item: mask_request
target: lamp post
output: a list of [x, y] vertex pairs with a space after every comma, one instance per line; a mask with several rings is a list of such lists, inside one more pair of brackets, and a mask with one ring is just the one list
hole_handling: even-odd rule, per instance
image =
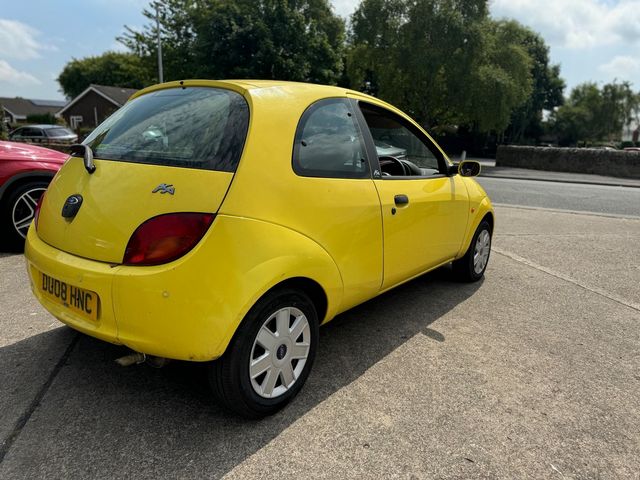
[[160, 28], [159, 15], [158, 2], [155, 3], [156, 17], [157, 42], [158, 52], [158, 73], [159, 83], [163, 83], [163, 71], [162, 54], [162, 50], [160, 34]]

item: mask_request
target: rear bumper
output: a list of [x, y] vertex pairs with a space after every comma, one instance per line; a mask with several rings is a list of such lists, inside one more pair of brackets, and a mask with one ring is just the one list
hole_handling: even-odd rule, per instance
[[[25, 254], [27, 261], [27, 268], [33, 293], [39, 301], [48, 311], [62, 322], [86, 334], [109, 342], [119, 344], [118, 337], [118, 331], [112, 306], [113, 304], [111, 294], [112, 290], [113, 272], [110, 265], [81, 258], [61, 251], [50, 246], [39, 239], [32, 225], [28, 232], [27, 239], [25, 246]], [[98, 312], [98, 317], [96, 321], [76, 313], [60, 304], [55, 302], [42, 293], [39, 284], [40, 280], [39, 276], [40, 272], [73, 286], [93, 291], [99, 295]]]
[[[205, 292], [212, 286], [205, 282], [189, 282], [188, 278], [203, 278], [194, 275], [192, 268], [197, 262], [188, 262], [191, 266], [173, 264], [155, 267], [129, 267], [88, 260], [59, 250], [42, 241], [31, 226], [25, 245], [25, 253], [32, 291], [41, 304], [61, 322], [86, 334], [111, 343], [124, 345], [136, 351], [151, 355], [189, 361], [208, 361], [221, 356], [227, 343], [221, 340], [227, 335], [230, 321], [224, 319], [234, 317]], [[70, 285], [97, 293], [99, 297], [98, 318], [93, 320], [76, 312], [53, 300], [41, 291], [39, 271]]]
[[[310, 279], [322, 286], [327, 296], [326, 320], [333, 317], [342, 297], [343, 285], [337, 266], [327, 252], [307, 237], [281, 226], [262, 221], [219, 214], [203, 239], [186, 255], [170, 263], [156, 266], [124, 266], [89, 260], [65, 252], [51, 246], [40, 239], [32, 226], [28, 232], [25, 251], [34, 294], [47, 310], [64, 323], [87, 334], [146, 354], [182, 360], [205, 361], [216, 359], [224, 353], [242, 319], [264, 293], [284, 280], [300, 277]], [[50, 300], [40, 292], [38, 271], [72, 286], [95, 292], [99, 297], [99, 313], [96, 321], [89, 320], [65, 307]]]

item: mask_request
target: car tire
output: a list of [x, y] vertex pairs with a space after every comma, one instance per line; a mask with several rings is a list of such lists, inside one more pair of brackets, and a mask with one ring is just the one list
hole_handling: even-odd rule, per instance
[[464, 282], [476, 282], [482, 278], [488, 264], [491, 248], [492, 234], [492, 230], [491, 226], [487, 220], [483, 220], [477, 228], [467, 251], [463, 257], [457, 260], [452, 263], [454, 278], [459, 281]]
[[35, 207], [41, 196], [46, 190], [49, 182], [41, 181], [32, 181], [21, 185], [9, 192], [0, 208], [0, 225], [2, 225], [3, 230], [8, 232], [5, 241], [6, 247], [12, 250], [23, 249], [27, 232], [35, 213]]
[[308, 376], [314, 360], [318, 341], [318, 321], [315, 306], [307, 295], [300, 291], [289, 289], [279, 289], [268, 293], [248, 312], [221, 358], [211, 363], [209, 369], [209, 382], [214, 395], [223, 406], [241, 416], [252, 419], [256, 419], [273, 414], [282, 408], [300, 391]]

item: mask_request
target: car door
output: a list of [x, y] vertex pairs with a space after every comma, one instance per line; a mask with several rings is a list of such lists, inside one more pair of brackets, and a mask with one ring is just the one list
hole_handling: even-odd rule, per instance
[[24, 127], [21, 133], [21, 141], [24, 141], [28, 143], [42, 143], [45, 137], [42, 129], [33, 127]]
[[9, 139], [13, 141], [22, 141], [25, 129], [21, 127], [15, 130], [9, 135]]
[[374, 170], [373, 178], [382, 205], [384, 257], [383, 289], [389, 288], [405, 280], [453, 259], [460, 250], [468, 219], [469, 197], [465, 186], [460, 176], [447, 176], [447, 162], [442, 152], [428, 136], [409, 120], [397, 112], [365, 101], [357, 101], [357, 112]]

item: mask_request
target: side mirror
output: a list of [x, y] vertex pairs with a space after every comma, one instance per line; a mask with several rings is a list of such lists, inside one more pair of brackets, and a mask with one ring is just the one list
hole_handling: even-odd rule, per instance
[[70, 148], [70, 152], [72, 156], [82, 156], [85, 168], [90, 175], [97, 169], [93, 160], [93, 153], [91, 147], [87, 145], [83, 144], [73, 144]]
[[458, 166], [458, 172], [461, 176], [466, 177], [474, 177], [479, 175], [481, 170], [481, 164], [476, 161], [465, 161], [467, 160], [461, 162]]

